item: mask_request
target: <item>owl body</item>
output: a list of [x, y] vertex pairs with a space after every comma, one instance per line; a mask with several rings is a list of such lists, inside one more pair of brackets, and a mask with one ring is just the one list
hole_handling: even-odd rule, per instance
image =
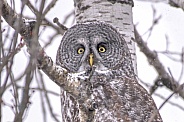
[[78, 24], [69, 29], [64, 35], [58, 50], [56, 64], [68, 70], [68, 74], [66, 80], [71, 83], [71, 86], [76, 86], [75, 91], [76, 95], [72, 94], [61, 87], [61, 107], [63, 122], [147, 122], [153, 115], [156, 111], [155, 117], [153, 117], [152, 121], [157, 122], [161, 122], [162, 120], [158, 112], [154, 102], [150, 95], [147, 92], [137, 81], [136, 76], [134, 72], [130, 54], [129, 50], [125, 41], [122, 36], [118, 33], [116, 29], [109, 25], [102, 22], [85, 22], [87, 23]]

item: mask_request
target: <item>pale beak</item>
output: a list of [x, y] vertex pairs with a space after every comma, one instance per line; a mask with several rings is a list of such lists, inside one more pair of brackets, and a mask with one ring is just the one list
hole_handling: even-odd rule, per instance
[[92, 66], [94, 61], [93, 58], [93, 54], [90, 54], [89, 57], [89, 62], [90, 66]]

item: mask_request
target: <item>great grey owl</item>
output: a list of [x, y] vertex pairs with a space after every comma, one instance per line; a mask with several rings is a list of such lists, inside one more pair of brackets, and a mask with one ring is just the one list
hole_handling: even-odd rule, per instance
[[[77, 24], [70, 28], [64, 35], [58, 50], [57, 55], [56, 64], [68, 71], [65, 77], [66, 82], [70, 83], [71, 89], [69, 90], [64, 90], [61, 86], [61, 106], [62, 116], [63, 122], [146, 122], [150, 121], [157, 122], [161, 122], [162, 120], [154, 102], [150, 95], [147, 92], [138, 82], [135, 75], [132, 64], [130, 53], [126, 43], [122, 36], [115, 28], [108, 24], [101, 22], [84, 22], [86, 23]], [[76, 95], [70, 93], [73, 90], [75, 90]], [[77, 88], [71, 86], [75, 86], [76, 84]]]

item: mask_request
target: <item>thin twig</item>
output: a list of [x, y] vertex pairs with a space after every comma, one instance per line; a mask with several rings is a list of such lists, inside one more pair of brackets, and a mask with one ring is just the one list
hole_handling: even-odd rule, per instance
[[[40, 94], [41, 103], [42, 109], [43, 118], [44, 122], [47, 122], [46, 115], [45, 104], [44, 99], [43, 92], [39, 92]], [[42, 90], [41, 86], [40, 81], [36, 74], [35, 73], [37, 83], [40, 90], [41, 88]], [[41, 78], [42, 76], [41, 72], [40, 74], [39, 72], [40, 76]]]
[[43, 13], [43, 17], [44, 16], [49, 12], [51, 8], [55, 6], [55, 5], [58, 0], [52, 0], [49, 4], [45, 9]]
[[[49, 98], [47, 93], [45, 92], [44, 93], [44, 95], [46, 99], [47, 104], [49, 108], [49, 111], [52, 116], [56, 122], [60, 122], [59, 121], [57, 118], [56, 114], [53, 113], [53, 111]], [[47, 91], [44, 84], [43, 77], [39, 77], [41, 78], [40, 82], [41, 80], [42, 87], [44, 91], [46, 91]], [[40, 74], [40, 72], [38, 73]], [[42, 75], [40, 75], [40, 76], [41, 76]]]
[[[182, 110], [183, 111], [184, 111], [184, 107], [179, 105], [180, 104], [177, 104], [171, 101], [167, 101], [167, 103], [171, 104], [171, 105], [176, 107]], [[169, 98], [166, 98], [163, 96], [155, 92], [154, 95], [160, 98], [165, 101], [165, 100]], [[171, 93], [171, 95], [172, 95], [172, 94]]]
[[[178, 87], [166, 100], [160, 105], [159, 110], [166, 104], [173, 95], [179, 91], [180, 91], [180, 89], [184, 86], [182, 85]], [[170, 75], [174, 81], [174, 78], [169, 68], [168, 69], [168, 70], [170, 74]]]
[[75, 11], [73, 10], [67, 15], [62, 23], [65, 24], [66, 24], [67, 21], [70, 17], [75, 15]]
[[[66, 30], [63, 29], [56, 26], [50, 22], [45, 18], [43, 18], [42, 25], [46, 25], [51, 27], [56, 30], [57, 30], [58, 35], [59, 34], [62, 34], [63, 35]], [[30, 2], [28, 0], [27, 5], [28, 6], [31, 11], [32, 9], [32, 11], [36, 16], [38, 12]], [[64, 25], [63, 24], [63, 26], [64, 26]]]
[[[136, 29], [134, 30], [135, 34], [135, 39], [136, 39], [135, 41], [140, 49], [146, 56], [148, 60], [149, 64], [153, 66], [157, 72], [159, 76], [160, 81], [162, 81], [163, 85], [170, 89], [170, 90], [175, 91], [176, 91], [176, 89], [180, 86], [176, 80], [173, 80], [171, 76], [168, 74], [163, 65], [160, 61], [156, 52], [155, 51], [151, 51], [148, 47], [147, 45], [143, 40]], [[178, 92], [181, 98], [182, 97], [184, 100], [184, 89], [180, 89]]]

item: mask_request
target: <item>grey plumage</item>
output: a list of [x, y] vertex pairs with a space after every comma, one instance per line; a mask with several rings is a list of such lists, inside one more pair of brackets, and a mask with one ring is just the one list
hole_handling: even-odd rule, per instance
[[156, 115], [152, 121], [157, 122], [161, 122], [162, 120], [158, 112], [154, 102], [151, 97], [143, 87], [139, 84], [133, 69], [130, 53], [126, 43], [121, 34], [118, 33], [116, 29], [109, 25], [102, 22], [85, 22], [87, 23], [78, 24], [70, 28], [64, 35], [58, 50], [56, 62], [61, 67], [66, 69], [69, 73], [67, 74], [65, 79], [67, 82], [71, 82], [71, 85], [78, 83], [79, 88], [75, 89], [77, 91], [78, 95], [75, 96], [66, 91], [61, 88], [61, 101], [63, 122], [148, 122], [152, 116], [156, 111]]

